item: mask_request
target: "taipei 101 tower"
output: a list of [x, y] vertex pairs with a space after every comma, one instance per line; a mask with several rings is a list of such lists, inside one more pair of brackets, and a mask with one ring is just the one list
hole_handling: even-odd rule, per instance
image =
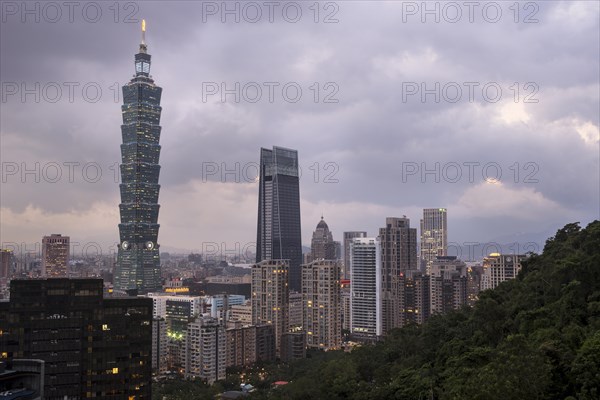
[[116, 290], [136, 292], [140, 294], [161, 289], [161, 277], [158, 238], [159, 225], [158, 221], [159, 207], [158, 200], [160, 187], [158, 183], [160, 170], [159, 157], [161, 148], [159, 144], [161, 129], [160, 125], [161, 108], [160, 103], [162, 88], [158, 87], [150, 75], [151, 56], [147, 52], [147, 46], [145, 42], [145, 21], [142, 21], [142, 40], [139, 46], [139, 51], [135, 56], [135, 76], [123, 88], [124, 103], [121, 108], [123, 121], [121, 128], [122, 137], [121, 154], [122, 159], [120, 193], [121, 197], [119, 230], [120, 238], [116, 268], [114, 274], [114, 286]]

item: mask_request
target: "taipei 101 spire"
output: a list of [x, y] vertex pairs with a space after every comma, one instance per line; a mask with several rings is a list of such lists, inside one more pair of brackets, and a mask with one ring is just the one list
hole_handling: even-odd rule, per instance
[[159, 206], [158, 201], [160, 186], [158, 182], [160, 170], [159, 159], [161, 148], [159, 144], [161, 129], [160, 123], [161, 109], [160, 103], [162, 88], [158, 87], [150, 75], [151, 56], [147, 52], [147, 45], [145, 39], [146, 23], [142, 20], [142, 38], [138, 52], [135, 56], [135, 74], [131, 81], [122, 88], [124, 101], [122, 108], [121, 182], [120, 187], [121, 202], [119, 206], [120, 214], [119, 234], [120, 240], [114, 277], [114, 286], [116, 290], [144, 293], [161, 289], [161, 277], [158, 238], [159, 226], [158, 222]]

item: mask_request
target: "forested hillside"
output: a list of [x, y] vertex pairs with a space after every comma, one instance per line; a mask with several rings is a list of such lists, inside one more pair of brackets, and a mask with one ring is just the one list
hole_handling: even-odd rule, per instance
[[273, 367], [269, 374], [269, 381], [290, 380], [290, 385], [274, 390], [264, 390], [253, 394], [250, 398], [289, 399], [411, 399], [521, 400], [528, 399], [600, 399], [600, 221], [595, 221], [582, 230], [578, 224], [568, 224], [547, 241], [543, 254], [530, 256], [517, 280], [505, 282], [496, 289], [483, 292], [475, 307], [432, 318], [425, 324], [396, 330], [383, 342], [375, 346], [364, 346], [350, 353], [337, 352], [301, 361], [286, 367]]

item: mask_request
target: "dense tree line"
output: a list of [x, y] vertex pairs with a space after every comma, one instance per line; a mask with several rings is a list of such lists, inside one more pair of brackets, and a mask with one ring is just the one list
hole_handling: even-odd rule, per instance
[[[252, 394], [251, 399], [338, 399], [371, 400], [379, 399], [496, 400], [549, 399], [588, 400], [600, 398], [600, 221], [595, 221], [582, 230], [577, 223], [567, 225], [548, 240], [541, 255], [532, 255], [525, 263], [517, 279], [505, 282], [495, 289], [483, 292], [475, 306], [447, 314], [434, 316], [422, 326], [410, 326], [392, 331], [385, 340], [375, 345], [360, 347], [349, 353], [335, 352], [315, 354], [310, 358], [287, 365], [266, 365], [267, 379], [258, 382], [263, 389]], [[268, 391], [269, 383], [287, 379], [289, 385]]]

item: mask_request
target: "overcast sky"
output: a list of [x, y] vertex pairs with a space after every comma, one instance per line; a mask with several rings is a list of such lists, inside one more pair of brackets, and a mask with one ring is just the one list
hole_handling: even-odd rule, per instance
[[151, 75], [163, 89], [162, 110], [159, 241], [163, 248], [202, 250], [209, 243], [226, 243], [229, 249], [255, 242], [258, 188], [256, 179], [260, 147], [282, 146], [298, 150], [302, 176], [300, 182], [303, 243], [308, 244], [322, 213], [337, 241], [347, 230], [365, 230], [373, 237], [388, 216], [408, 216], [416, 229], [424, 207], [447, 207], [450, 241], [461, 243], [545, 237], [571, 221], [585, 224], [599, 217], [599, 59], [599, 2], [429, 2], [425, 11], [422, 2], [186, 2], [146, 2], [74, 2], [69, 6], [61, 2], [2, 2], [0, 75], [2, 80], [1, 129], [2, 182], [0, 242], [5, 243], [32, 243], [51, 233], [68, 234], [75, 243], [98, 242], [105, 250], [118, 241], [119, 184], [115, 168], [120, 161], [121, 87], [134, 75], [133, 55], [139, 50], [141, 18], [147, 21], [146, 41], [152, 58]]

